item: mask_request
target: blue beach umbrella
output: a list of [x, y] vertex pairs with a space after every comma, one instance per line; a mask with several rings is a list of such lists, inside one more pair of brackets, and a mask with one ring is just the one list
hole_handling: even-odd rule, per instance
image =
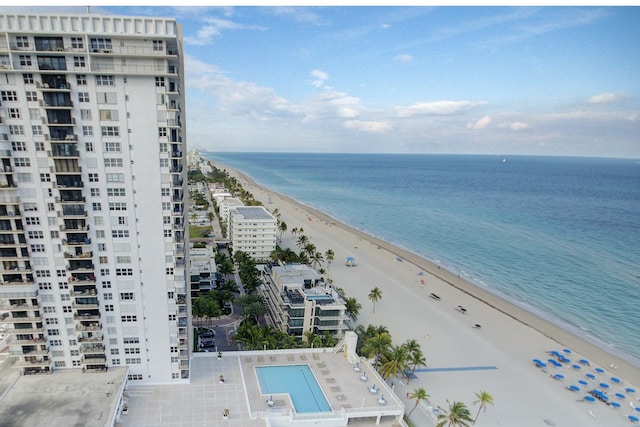
[[635, 410], [635, 411], [640, 413], [640, 407], [636, 407]]
[[640, 421], [640, 419], [637, 417], [633, 415], [628, 415], [627, 417], [630, 421], [635, 422], [636, 422]]
[[583, 380], [579, 380], [577, 381], [581, 386], [585, 386], [589, 384], [585, 381]]
[[619, 408], [622, 406], [617, 402], [611, 402], [610, 405], [611, 406], [615, 408]]
[[629, 388], [625, 388], [625, 390], [626, 392], [631, 394], [635, 393], [635, 389], [628, 387]]
[[610, 386], [606, 383], [602, 382], [598, 385], [601, 385], [599, 386], [605, 389], [608, 389], [609, 387]]
[[586, 395], [588, 396], [584, 396], [584, 400], [590, 402], [595, 402], [596, 399], [592, 396], [590, 395]]
[[587, 366], [590, 364], [588, 360], [586, 359], [580, 359], [580, 361], [579, 362], [584, 365], [588, 365]]
[[568, 386], [567, 388], [572, 391], [576, 391], [576, 392], [580, 390], [581, 389], [577, 386], [572, 384], [573, 385]]
[[564, 351], [563, 352], [567, 353], [568, 354], [572, 353], [572, 351], [570, 349], [566, 348], [562, 350]]
[[594, 379], [596, 378], [594, 374], [588, 373], [587, 372], [586, 377], [592, 380], [596, 380]]
[[620, 384], [621, 382], [622, 381], [618, 378], [616, 377], [612, 377], [610, 378], [613, 383]]
[[574, 364], [573, 363], [572, 368], [576, 370], [580, 370], [582, 368], [578, 365]]
[[561, 380], [565, 378], [564, 375], [560, 374], [556, 374], [555, 373], [554, 378], [557, 379]]
[[595, 370], [596, 372], [601, 374], [605, 372], [604, 369], [600, 368], [595, 368]]
[[620, 393], [615, 393], [615, 396], [621, 399], [625, 399], [626, 396], [624, 394]]

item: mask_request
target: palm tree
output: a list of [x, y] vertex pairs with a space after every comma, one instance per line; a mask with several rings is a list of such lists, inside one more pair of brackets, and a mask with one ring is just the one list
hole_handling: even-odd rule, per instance
[[300, 235], [297, 240], [296, 243], [296, 245], [300, 250], [307, 245], [309, 241], [308, 237], [304, 235]]
[[377, 334], [367, 339], [363, 344], [361, 351], [367, 358], [375, 357], [376, 362], [380, 361], [382, 355], [386, 353], [389, 349], [392, 343], [391, 336], [387, 333], [380, 333], [382, 334]]
[[375, 313], [375, 304], [381, 299], [382, 295], [381, 291], [378, 287], [374, 287], [376, 288], [372, 289], [368, 296], [368, 298], [372, 301], [373, 305], [373, 309], [372, 313]]
[[407, 361], [409, 354], [405, 346], [393, 346], [391, 350], [383, 354], [379, 372], [385, 380], [392, 376], [397, 379], [398, 375], [405, 377], [405, 370], [408, 368]]
[[411, 399], [415, 399], [415, 404], [414, 406], [407, 416], [410, 417], [412, 413], [416, 408], [420, 402], [420, 401], [425, 400], [429, 397], [430, 397], [426, 392], [424, 388], [416, 388], [418, 389], [414, 389], [412, 393], [407, 396]]
[[333, 250], [329, 249], [325, 251], [325, 259], [327, 262], [327, 271], [329, 271], [331, 263], [334, 259], [335, 258], [335, 254]]
[[348, 314], [354, 321], [357, 320], [358, 315], [360, 310], [362, 306], [357, 300], [355, 297], [348, 297], [344, 299], [345, 304], [345, 308], [346, 314]]
[[493, 404], [493, 397], [486, 391], [482, 390], [474, 394], [478, 399], [472, 403], [475, 404], [480, 404], [479, 408], [475, 418], [474, 417], [473, 423], [475, 423], [479, 415], [481, 410], [485, 410], [483, 411], [486, 412], [486, 404]]
[[279, 223], [278, 228], [280, 232], [280, 240], [282, 240], [282, 236], [283, 232], [287, 231], [287, 224], [283, 221]]
[[[414, 374], [417, 367], [422, 366], [426, 367], [427, 365], [425, 357], [420, 349], [417, 349], [409, 353], [407, 363], [408, 367], [411, 368], [411, 374]], [[409, 381], [410, 376], [407, 375], [407, 384]]]
[[470, 423], [474, 423], [469, 410], [463, 402], [454, 402], [453, 403], [449, 402], [449, 410], [439, 414], [438, 417], [439, 422], [436, 425], [436, 427], [444, 427], [445, 425], [449, 427], [470, 427]]

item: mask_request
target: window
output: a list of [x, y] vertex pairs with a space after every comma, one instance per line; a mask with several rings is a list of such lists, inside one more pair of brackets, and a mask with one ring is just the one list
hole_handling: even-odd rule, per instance
[[31, 120], [39, 120], [41, 119], [41, 115], [40, 110], [39, 108], [30, 108], [29, 111], [29, 116]]
[[40, 239], [44, 238], [44, 235], [43, 231], [39, 230], [35, 231], [28, 231], [28, 235], [29, 239]]
[[104, 147], [105, 145], [105, 152], [121, 152], [121, 144], [118, 142], [105, 142]]
[[168, 144], [164, 143], [160, 143], [159, 145], [159, 149], [160, 153], [164, 153], [168, 152]]
[[155, 86], [158, 87], [164, 87], [165, 85], [165, 78], [163, 77], [155, 77]]
[[96, 230], [96, 237], [99, 238], [105, 238], [105, 231], [103, 230]]
[[118, 355], [119, 353], [119, 349], [117, 348], [114, 348], [110, 349], [110, 354], [113, 355]]
[[127, 365], [136, 364], [140, 364], [141, 362], [141, 358], [127, 358], [126, 357], [125, 362]]
[[119, 127], [117, 126], [102, 126], [101, 128], [101, 132], [102, 136], [119, 136]]
[[81, 120], [91, 120], [91, 110], [87, 109], [81, 109]]
[[33, 91], [27, 91], [28, 92], [25, 92], [27, 102], [28, 101], [37, 101], [37, 93]]
[[9, 108], [8, 110], [9, 114], [9, 118], [16, 119], [20, 119], [21, 116], [19, 108]]
[[85, 57], [83, 56], [75, 56], [74, 55], [73, 60], [74, 67], [85, 67], [86, 65]]
[[17, 92], [15, 91], [0, 91], [0, 94], [2, 101], [18, 101]]
[[44, 142], [42, 142], [36, 141], [35, 144], [36, 151], [45, 151], [45, 149]]
[[23, 78], [24, 84], [34, 84], [34, 81], [33, 74], [29, 73], [25, 74], [23, 74]]
[[51, 290], [52, 288], [51, 283], [47, 282], [41, 282], [43, 283], [39, 283], [39, 289], [42, 290]]
[[137, 344], [140, 342], [139, 337], [124, 337], [123, 340], [124, 344]]
[[[103, 294], [104, 300], [113, 300], [113, 294], [109, 292]], [[114, 342], [113, 344], [115, 344]]]
[[16, 36], [16, 47], [19, 48], [28, 48], [29, 46], [28, 37], [26, 36]]
[[168, 317], [169, 321], [176, 321], [176, 314], [169, 314]]
[[112, 230], [112, 237], [115, 238], [128, 238], [129, 236], [129, 230]]
[[9, 125], [9, 131], [11, 135], [23, 135], [24, 133], [24, 129], [22, 125]]
[[118, 196], [124, 196], [126, 195], [126, 191], [125, 188], [108, 188], [107, 191], [107, 195], [111, 197]]
[[100, 197], [100, 189], [98, 188], [91, 188], [90, 191], [91, 196], [94, 197]]
[[162, 202], [162, 209], [163, 211], [167, 211], [171, 210], [171, 202]]
[[[42, 126], [40, 125], [32, 125], [32, 132], [34, 136], [39, 135], [43, 135], [42, 128]], [[42, 151], [44, 151], [43, 149]]]
[[30, 55], [19, 55], [19, 62], [21, 66], [32, 66], [32, 60]]
[[131, 263], [131, 256], [117, 256], [116, 258], [116, 262], [120, 264], [127, 263]]
[[99, 259], [99, 263], [102, 264], [108, 264], [108, 257], [106, 256], [100, 256]]
[[133, 276], [133, 273], [131, 268], [117, 268], [116, 271], [116, 276]]
[[140, 354], [140, 348], [136, 347], [132, 348], [125, 348], [125, 354]]
[[26, 217], [25, 220], [26, 224], [29, 225], [39, 225], [40, 223], [40, 219], [36, 217]]
[[105, 311], [109, 312], [113, 312], [114, 310], [114, 306], [111, 304], [107, 304], [103, 306], [105, 307]]
[[97, 173], [90, 173], [88, 174], [89, 180], [89, 182], [97, 182], [99, 181]]
[[116, 110], [105, 109], [103, 110], [99, 110], [100, 116], [100, 120], [105, 121], [117, 121], [118, 119], [118, 111]]
[[169, 230], [165, 229], [164, 232], [164, 237], [172, 237], [172, 230], [168, 229]]
[[91, 38], [90, 41], [90, 47], [92, 51], [93, 52], [97, 52], [105, 50], [111, 50], [112, 48], [112, 42], [110, 38]]
[[167, 128], [165, 127], [159, 127], [159, 137], [166, 137], [167, 135]]
[[29, 173], [17, 173], [16, 176], [18, 182], [33, 182], [33, 176]]
[[160, 160], [160, 167], [169, 167], [169, 159], [163, 158], [162, 158], [158, 160]]
[[87, 79], [86, 75], [82, 74], [76, 76], [77, 85], [82, 86], [87, 85]]
[[109, 281], [103, 281], [102, 283], [101, 281], [102, 288], [105, 289], [110, 289], [111, 287], [111, 282]]
[[56, 230], [51, 230], [50, 233], [50, 235], [52, 239], [56, 239], [59, 238], [59, 232]]
[[124, 182], [124, 174], [118, 173], [108, 173], [107, 172], [106, 177], [107, 182]]
[[71, 47], [75, 49], [83, 49], [84, 47], [83, 39], [79, 37], [72, 37], [71, 40]]
[[164, 45], [162, 40], [154, 40], [152, 41], [153, 45], [153, 51], [164, 51]]
[[171, 267], [167, 268], [166, 269], [166, 275], [173, 275], [174, 273], [174, 269]]
[[41, 182], [51, 182], [51, 177], [49, 173], [42, 173], [41, 172], [40, 177]]
[[13, 152], [14, 151], [26, 151], [26, 143], [22, 141], [12, 141], [11, 143]]
[[168, 188], [161, 188], [161, 196], [165, 197], [169, 197], [170, 195], [170, 189]]
[[94, 146], [92, 142], [86, 142], [85, 145], [85, 150], [88, 152], [93, 152], [94, 150]]
[[99, 104], [117, 104], [117, 94], [114, 92], [100, 92], [96, 94], [97, 102]]
[[109, 210], [112, 211], [123, 211], [127, 210], [127, 206], [126, 202], [109, 202]]
[[78, 95], [79, 102], [90, 102], [89, 92], [79, 92]]
[[137, 316], [135, 315], [122, 315], [121, 317], [121, 321], [124, 322], [136, 322], [137, 320]]
[[28, 158], [14, 158], [14, 165], [17, 167], [27, 167], [31, 166], [30, 163], [30, 159]]
[[45, 245], [43, 244], [31, 244], [30, 246], [31, 252], [45, 252]]
[[106, 244], [103, 243], [99, 243], [98, 246], [98, 250], [101, 251], [106, 251]]
[[114, 86], [114, 76], [108, 75], [97, 75], [95, 76], [96, 80], [96, 85], [99, 86]]
[[121, 158], [106, 158], [105, 157], [104, 162], [105, 167], [121, 167], [123, 166], [123, 162]]
[[101, 203], [99, 202], [93, 202], [92, 205], [93, 211], [101, 211]]
[[82, 126], [83, 137], [84, 136], [93, 136], [93, 127], [91, 126], [85, 125], [87, 126]]

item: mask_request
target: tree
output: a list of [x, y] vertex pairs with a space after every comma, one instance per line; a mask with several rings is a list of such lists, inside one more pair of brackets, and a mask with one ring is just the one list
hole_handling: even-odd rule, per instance
[[329, 249], [325, 251], [325, 259], [327, 262], [327, 271], [329, 271], [331, 263], [335, 258], [335, 254], [333, 250], [331, 249]]
[[316, 252], [309, 255], [311, 261], [314, 266], [319, 266], [323, 260], [323, 258], [321, 252], [317, 251]]
[[382, 295], [382, 294], [381, 290], [377, 287], [375, 287], [375, 288], [371, 290], [368, 296], [368, 298], [372, 301], [373, 305], [373, 309], [372, 313], [375, 313], [375, 304], [381, 299]]
[[445, 425], [449, 427], [470, 427], [470, 425], [473, 421], [469, 410], [463, 402], [454, 402], [452, 403], [447, 401], [449, 405], [449, 409], [439, 414], [438, 417], [439, 422], [436, 425], [436, 427], [445, 427]]
[[362, 306], [357, 300], [355, 297], [348, 297], [344, 299], [345, 304], [345, 308], [346, 314], [348, 314], [354, 321], [357, 320], [358, 315], [360, 310]]
[[235, 299], [236, 306], [237, 304], [242, 310], [243, 318], [252, 320], [255, 323], [257, 323], [257, 318], [266, 312], [266, 308], [263, 302], [261, 297], [256, 293], [252, 293], [248, 294], [240, 295]]
[[282, 240], [282, 235], [286, 230], [287, 232], [287, 224], [283, 221], [279, 223], [278, 228], [280, 232], [280, 240]]
[[369, 358], [375, 357], [376, 362], [380, 360], [383, 354], [385, 354], [389, 349], [392, 343], [391, 336], [385, 332], [370, 337], [364, 342], [361, 350], [362, 354]]
[[409, 354], [405, 346], [394, 346], [387, 352], [383, 353], [379, 372], [385, 380], [391, 377], [397, 378], [399, 374], [402, 377], [406, 376], [404, 372], [408, 369], [407, 362]]
[[308, 237], [304, 235], [300, 235], [297, 240], [296, 242], [296, 246], [297, 246], [299, 250], [301, 250], [309, 243], [309, 239]]
[[214, 218], [214, 216], [213, 212], [209, 212], [208, 211], [207, 216], [210, 222], [212, 222]]
[[418, 388], [413, 390], [413, 391], [409, 396], [410, 399], [415, 399], [415, 404], [411, 411], [409, 412], [408, 417], [410, 417], [412, 413], [416, 408], [420, 402], [420, 401], [425, 400], [427, 400], [429, 396], [424, 388]]
[[478, 399], [472, 403], [475, 404], [479, 404], [479, 408], [475, 418], [473, 419], [474, 425], [479, 415], [481, 410], [485, 410], [483, 411], [486, 412], [486, 405], [489, 404], [493, 405], [493, 397], [486, 391], [482, 390], [474, 394]]
[[[427, 365], [425, 357], [420, 349], [417, 349], [408, 353], [407, 365], [411, 370], [411, 374], [414, 374], [417, 367], [422, 366], [426, 367]], [[409, 382], [409, 375], [407, 375], [407, 382]]]

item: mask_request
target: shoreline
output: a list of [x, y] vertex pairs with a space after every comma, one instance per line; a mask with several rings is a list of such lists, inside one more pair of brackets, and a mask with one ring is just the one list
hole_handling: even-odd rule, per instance
[[[220, 169], [226, 170], [232, 176], [240, 177], [244, 188], [253, 187], [265, 193], [279, 198], [320, 221], [341, 229], [356, 236], [360, 239], [387, 251], [392, 255], [397, 256], [433, 277], [477, 300], [491, 309], [498, 311], [527, 327], [531, 328], [564, 347], [568, 347], [573, 351], [585, 355], [592, 361], [605, 368], [615, 367], [616, 375], [623, 377], [636, 384], [640, 383], [640, 367], [620, 356], [526, 309], [504, 298], [497, 294], [482, 288], [427, 259], [414, 253], [341, 222], [327, 214], [315, 208], [301, 203], [290, 197], [272, 190], [259, 184], [242, 171], [207, 158], [201, 157]], [[269, 209], [269, 204], [253, 195], [262, 202], [265, 208]]]

